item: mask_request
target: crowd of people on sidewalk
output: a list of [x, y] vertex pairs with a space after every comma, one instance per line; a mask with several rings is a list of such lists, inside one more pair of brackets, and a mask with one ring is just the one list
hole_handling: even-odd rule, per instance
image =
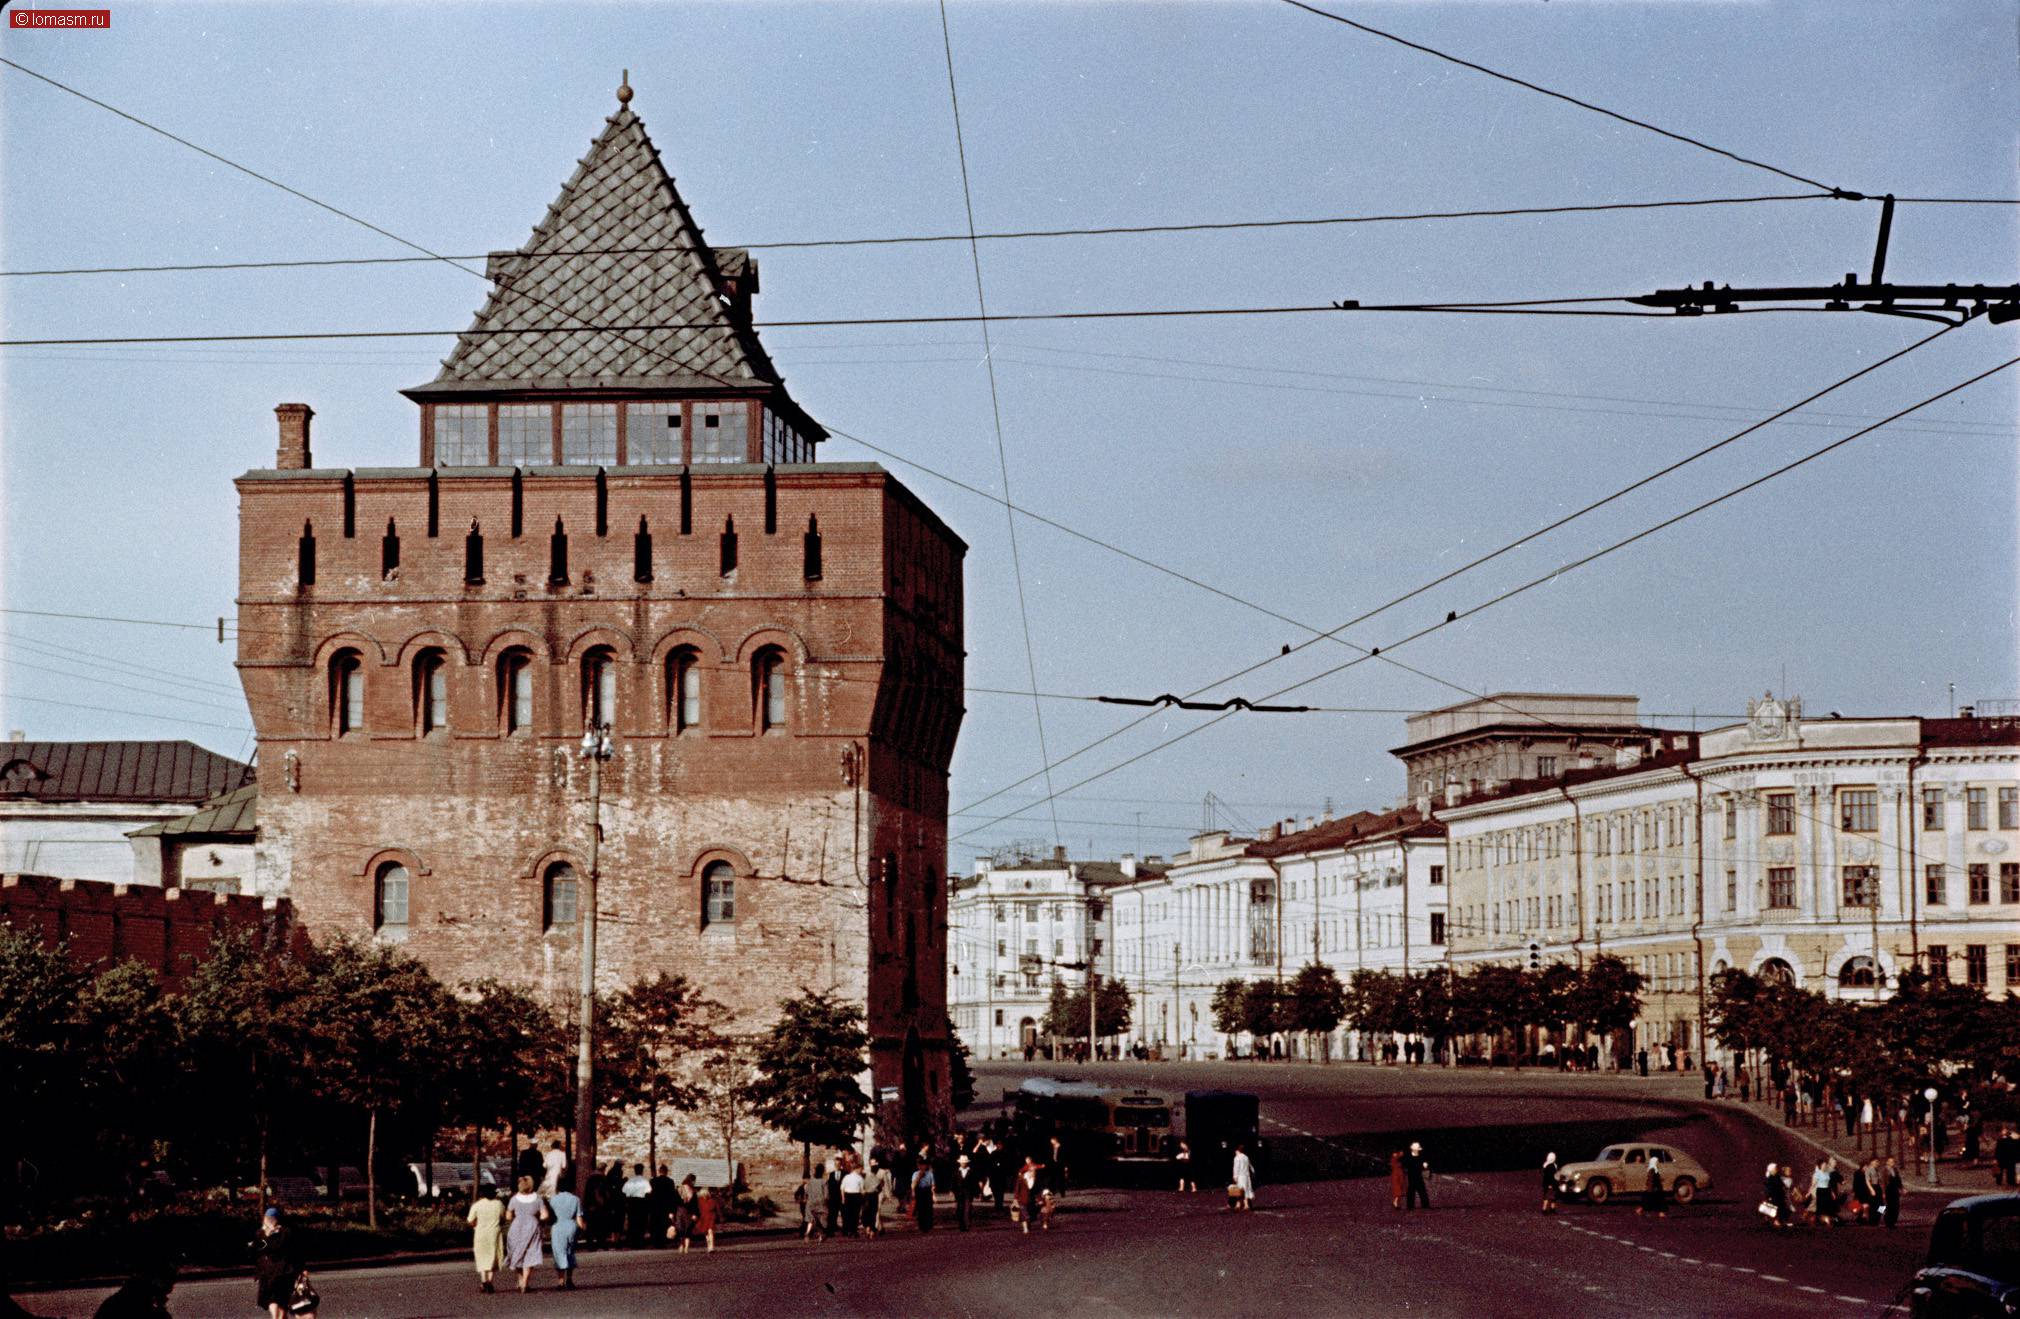
[[1828, 1155], [1820, 1157], [1806, 1173], [1792, 1164], [1768, 1163], [1758, 1212], [1774, 1230], [1788, 1230], [1805, 1222], [1818, 1227], [1854, 1224], [1879, 1224], [1891, 1230], [1898, 1224], [1904, 1181], [1894, 1158], [1869, 1158], [1855, 1167], [1848, 1177], [1842, 1162]]

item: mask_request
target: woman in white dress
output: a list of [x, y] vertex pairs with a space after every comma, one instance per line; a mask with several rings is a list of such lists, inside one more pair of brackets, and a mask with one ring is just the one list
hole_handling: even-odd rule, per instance
[[1244, 1145], [1237, 1145], [1233, 1156], [1231, 1172], [1231, 1208], [1243, 1211], [1252, 1209], [1254, 1194], [1254, 1167]]

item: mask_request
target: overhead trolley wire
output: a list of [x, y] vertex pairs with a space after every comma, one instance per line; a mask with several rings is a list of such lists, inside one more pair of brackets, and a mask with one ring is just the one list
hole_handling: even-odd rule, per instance
[[[797, 250], [1092, 237], [1241, 231], [1491, 218], [1504, 218], [1722, 206], [1835, 199], [1831, 192], [1819, 192], [1539, 206], [1277, 218], [1240, 221], [1205, 221], [938, 234], [923, 234], [720, 244], [748, 251]], [[489, 252], [451, 255], [230, 261], [34, 269], [0, 271], [0, 277], [37, 277], [392, 265], [487, 260]], [[569, 248], [514, 255], [533, 261], [586, 257], [659, 255], [690, 250], [670, 245]], [[1897, 197], [1897, 204], [1918, 200]]]
[[[1545, 525], [1472, 560], [1321, 633], [1305, 626], [1316, 635], [1189, 692], [1196, 696], [1288, 657], [1320, 639], [1339, 639], [1338, 634], [1564, 526], [1726, 446], [1936, 340], [1957, 327], [1952, 325], [1919, 339], [1900, 350], [1839, 379], [1775, 413]], [[1060, 764], [1078, 757], [1155, 716], [1153, 710], [1070, 753]], [[963, 812], [1027, 782], [1035, 776], [1028, 776], [964, 805]]]
[[[1381, 651], [1403, 646], [1485, 611], [1723, 503], [1828, 454], [1888, 424], [2020, 363], [2020, 357], [2014, 357], [1942, 390], [1745, 483], [1635, 533], [1462, 610], [1450, 611], [1444, 618], [1370, 652], [1266, 694], [1262, 699], [1270, 700], [1322, 680], [1379, 655]], [[1161, 751], [1232, 716], [1230, 710], [1076, 782], [1061, 792], [1069, 793]], [[950, 841], [957, 841], [1020, 814], [1027, 806], [954, 836]]]
[[1860, 201], [1863, 197], [1803, 175], [1711, 144], [1701, 139], [1677, 132], [1489, 67], [1299, 0], [1282, 0], [1286, 4], [1311, 14], [1456, 65], [1725, 158], [1735, 162], [1820, 189], [1827, 193]]
[[[1050, 759], [1039, 692], [1027, 599], [1019, 549], [1015, 512], [1010, 505], [1012, 491], [989, 325], [989, 317], [979, 253], [971, 187], [965, 149], [946, 0], [938, 0], [948, 85], [978, 309], [995, 444], [1012, 566], [1041, 764], [1048, 793], [1047, 805], [1052, 806]], [[1054, 841], [1058, 841], [1059, 830], [1055, 806], [1052, 810]]]

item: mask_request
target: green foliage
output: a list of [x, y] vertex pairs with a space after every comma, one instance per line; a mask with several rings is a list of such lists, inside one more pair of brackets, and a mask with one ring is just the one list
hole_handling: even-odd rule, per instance
[[47, 1106], [68, 1088], [71, 1032], [86, 977], [72, 971], [63, 950], [45, 948], [39, 940], [8, 927], [0, 927], [0, 1076], [4, 1076], [18, 1112], [27, 1113]]
[[975, 1080], [972, 1069], [969, 1049], [956, 1032], [950, 1018], [947, 1025], [948, 1053], [950, 1080], [950, 1101], [955, 1111], [964, 1110], [972, 1106], [976, 1097]]
[[871, 1110], [871, 1100], [857, 1080], [866, 1067], [869, 1041], [859, 1009], [825, 992], [807, 991], [783, 1004], [780, 1019], [756, 1042], [754, 1061], [757, 1074], [750, 1087], [751, 1108], [762, 1121], [805, 1145], [850, 1146]]
[[1238, 978], [1232, 978], [1217, 985], [1211, 1001], [1211, 1010], [1215, 1027], [1223, 1034], [1230, 1035], [1238, 1033], [1245, 1028], [1246, 983]]
[[1756, 1050], [1790, 1062], [1810, 1074], [1842, 1078], [1861, 1090], [1895, 1095], [1936, 1083], [1945, 1089], [1970, 1092], [2003, 1091], [2020, 1077], [2020, 999], [1988, 997], [1967, 987], [1912, 971], [1901, 976], [1893, 997], [1874, 1004], [1848, 1001], [1730, 970], [1713, 977], [1707, 1002], [1708, 1028], [1725, 1046], [1738, 1051]]
[[[1088, 1006], [1085, 988], [1069, 989], [1055, 980], [1042, 1029], [1065, 1040], [1085, 1040], [1088, 1028]], [[1097, 1008], [1096, 1035], [1107, 1038], [1129, 1030], [1133, 1007], [1133, 996], [1125, 983], [1118, 979], [1097, 980], [1096, 1001]]]
[[718, 1045], [715, 1024], [722, 1014], [720, 1005], [703, 997], [684, 977], [661, 972], [655, 979], [637, 981], [611, 1001], [604, 1026], [598, 1033], [599, 1100], [604, 1104], [639, 1106], [656, 1116], [660, 1110], [692, 1111], [702, 1101], [698, 1087], [684, 1079], [683, 1060], [701, 1058]]
[[1311, 1033], [1328, 1033], [1336, 1028], [1345, 1015], [1347, 1004], [1347, 992], [1330, 966], [1311, 962], [1299, 970], [1287, 987], [1289, 997], [1288, 1010], [1290, 1029]]
[[441, 1062], [449, 1083], [445, 1116], [452, 1122], [493, 1130], [511, 1125], [524, 1129], [561, 1124], [572, 1110], [572, 1050], [551, 1010], [525, 990], [488, 979], [464, 986]]
[[1287, 1015], [1284, 994], [1273, 981], [1259, 980], [1246, 985], [1241, 1002], [1241, 1029], [1247, 1032], [1255, 1039], [1264, 1039], [1286, 1028]]

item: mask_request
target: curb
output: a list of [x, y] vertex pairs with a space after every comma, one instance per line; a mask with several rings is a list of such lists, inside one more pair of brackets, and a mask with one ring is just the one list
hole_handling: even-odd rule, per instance
[[[310, 1273], [343, 1272], [421, 1263], [469, 1260], [472, 1248], [466, 1244], [455, 1247], [307, 1262]], [[24, 1295], [61, 1291], [119, 1287], [130, 1279], [128, 1274], [8, 1282], [5, 1294]], [[178, 1283], [253, 1277], [250, 1265], [180, 1267], [176, 1275]], [[729, 1232], [718, 1229], [718, 1248], [741, 1239], [799, 1235], [798, 1226], [755, 1226]], [[600, 1248], [581, 1252], [588, 1257], [659, 1253], [656, 1248], [623, 1247], [614, 1249]]]

